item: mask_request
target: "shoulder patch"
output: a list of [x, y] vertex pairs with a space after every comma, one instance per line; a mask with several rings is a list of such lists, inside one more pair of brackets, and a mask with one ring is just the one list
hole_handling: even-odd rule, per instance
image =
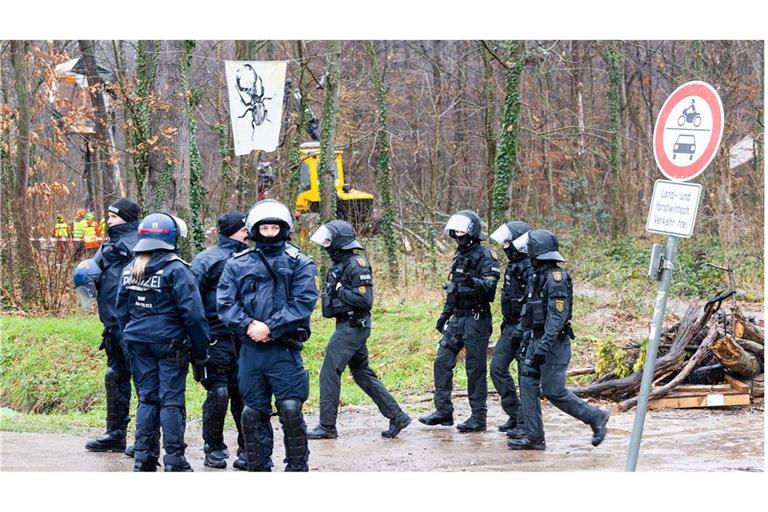
[[368, 262], [366, 258], [361, 255], [357, 255], [356, 254], [355, 259], [359, 266], [364, 268], [368, 266]]
[[234, 258], [240, 257], [254, 250], [254, 248], [247, 248], [249, 249], [245, 249], [242, 251], [234, 253], [232, 256]]
[[285, 246], [285, 253], [290, 257], [294, 259], [296, 259], [300, 256], [301, 252], [300, 248], [289, 242], [287, 242]]
[[497, 255], [495, 251], [491, 249], [490, 252], [490, 254], [494, 259], [498, 259]]
[[365, 295], [366, 291], [366, 287], [364, 286], [360, 286], [358, 287], [358, 291], [361, 295]]
[[564, 299], [556, 299], [555, 302], [555, 308], [558, 312], [562, 312], [564, 311], [565, 301]]
[[559, 271], [553, 271], [551, 274], [554, 281], [558, 282], [562, 281], [562, 272], [558, 270]]

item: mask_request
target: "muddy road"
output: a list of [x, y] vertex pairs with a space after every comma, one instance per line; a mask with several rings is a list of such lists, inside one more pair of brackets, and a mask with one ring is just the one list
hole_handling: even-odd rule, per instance
[[[483, 433], [461, 434], [453, 427], [428, 427], [419, 423], [414, 412], [426, 404], [406, 408], [415, 420], [395, 439], [382, 439], [379, 433], [388, 423], [373, 407], [342, 407], [338, 425], [340, 438], [333, 440], [310, 441], [310, 471], [334, 472], [344, 471], [624, 471], [634, 415], [633, 411], [622, 413], [612, 410], [608, 436], [601, 446], [594, 448], [590, 445], [591, 431], [589, 427], [571, 418], [544, 402], [547, 450], [543, 452], [517, 452], [506, 448], [506, 437], [494, 428], [503, 421], [498, 401], [489, 397], [489, 430]], [[637, 471], [764, 471], [764, 414], [760, 407], [649, 411]], [[1, 432], [0, 467], [1, 471], [131, 471], [133, 461], [120, 453], [88, 453], [82, 447], [88, 438], [100, 432], [59, 434]], [[187, 456], [195, 471], [219, 471], [203, 466], [202, 440], [199, 420], [190, 420], [187, 429]], [[277, 419], [273, 418], [276, 442], [273, 457], [277, 469], [283, 470], [282, 434]], [[455, 399], [458, 420], [464, 419], [469, 414], [465, 399]], [[225, 439], [233, 453], [236, 446], [235, 430], [227, 430]], [[310, 428], [316, 424], [317, 417], [313, 415], [306, 419]], [[232, 471], [231, 457], [226, 471]]]

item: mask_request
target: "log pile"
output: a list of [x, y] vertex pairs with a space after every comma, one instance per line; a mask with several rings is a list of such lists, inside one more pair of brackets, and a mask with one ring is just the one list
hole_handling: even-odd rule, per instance
[[[658, 355], [655, 365], [650, 407], [693, 407], [749, 404], [750, 393], [754, 396], [762, 396], [763, 391], [764, 351], [764, 334], [760, 328], [746, 319], [738, 307], [734, 304], [729, 313], [723, 312], [717, 315], [724, 297], [719, 296], [702, 305], [691, 303], [681, 321], [662, 333]], [[590, 397], [617, 401], [620, 410], [625, 411], [636, 406], [642, 378], [642, 369], [623, 378], [616, 378], [615, 374], [609, 372], [587, 385], [570, 388], [574, 393], [582, 397]], [[704, 375], [706, 384], [691, 384]], [[691, 374], [699, 368], [694, 380]]]

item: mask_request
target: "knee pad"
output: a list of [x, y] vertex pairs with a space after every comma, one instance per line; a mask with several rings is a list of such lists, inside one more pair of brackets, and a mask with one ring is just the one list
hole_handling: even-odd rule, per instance
[[119, 379], [120, 375], [117, 371], [110, 367], [107, 367], [105, 374], [104, 380], [107, 387], [111, 387], [118, 384]]
[[269, 421], [269, 415], [261, 412], [246, 405], [243, 408], [241, 416], [241, 421], [243, 425], [256, 425], [263, 421]]
[[218, 386], [208, 390], [207, 395], [208, 400], [218, 408], [222, 407], [226, 408], [227, 402], [229, 398], [228, 390], [226, 386]]
[[303, 402], [295, 399], [287, 399], [277, 403], [279, 419], [286, 429], [293, 428], [299, 428], [303, 422], [302, 408]]

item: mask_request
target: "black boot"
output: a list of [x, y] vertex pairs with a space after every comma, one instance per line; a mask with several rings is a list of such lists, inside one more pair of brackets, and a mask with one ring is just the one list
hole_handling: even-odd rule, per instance
[[135, 450], [134, 445], [127, 445], [124, 451], [124, 453], [127, 457], [134, 458], [135, 456]]
[[461, 433], [476, 432], [486, 431], [486, 424], [485, 420], [481, 420], [473, 415], [465, 421], [457, 425], [457, 428]]
[[594, 447], [598, 446], [604, 439], [607, 433], [607, 423], [610, 416], [609, 411], [605, 410], [600, 410], [602, 416], [592, 425], [593, 435], [591, 442]]
[[507, 443], [508, 447], [514, 450], [546, 450], [545, 438], [534, 439], [527, 436], [517, 439], [512, 440]]
[[509, 417], [507, 421], [504, 423], [498, 426], [498, 430], [501, 432], [505, 432], [509, 431], [513, 429], [517, 426], [517, 421], [515, 418]]
[[312, 430], [307, 432], [307, 438], [315, 440], [320, 439], [334, 439], [338, 438], [338, 433], [336, 427], [327, 427], [319, 424]]
[[99, 452], [124, 452], [126, 448], [126, 435], [124, 431], [118, 430], [111, 431], [109, 430], [95, 439], [87, 442], [85, 447], [88, 451]]
[[205, 457], [204, 462], [205, 466], [218, 469], [222, 469], [226, 468], [226, 461], [229, 457], [229, 454], [225, 444], [223, 448], [217, 449], [213, 449], [206, 443], [204, 446]]
[[133, 470], [135, 472], [156, 472], [159, 462], [157, 458], [153, 456], [147, 457], [137, 457], [135, 460]]
[[527, 436], [527, 432], [522, 425], [518, 425], [511, 429], [506, 431], [507, 436], [513, 439], [520, 439]]
[[237, 459], [233, 463], [233, 468], [238, 470], [245, 471], [247, 470], [247, 461], [244, 448], [243, 450], [238, 450]]
[[418, 421], [424, 424], [432, 426], [437, 425], [449, 426], [453, 425], [453, 418], [452, 414], [443, 414], [438, 411], [434, 411], [434, 412], [426, 416], [419, 417]]
[[381, 436], [385, 438], [393, 438], [397, 436], [399, 432], [408, 426], [412, 421], [411, 417], [404, 413], [397, 418], [390, 421], [389, 426], [387, 430], [381, 432]]
[[193, 470], [182, 452], [176, 452], [178, 453], [170, 454], [165, 456], [163, 462], [165, 472], [192, 472]]

